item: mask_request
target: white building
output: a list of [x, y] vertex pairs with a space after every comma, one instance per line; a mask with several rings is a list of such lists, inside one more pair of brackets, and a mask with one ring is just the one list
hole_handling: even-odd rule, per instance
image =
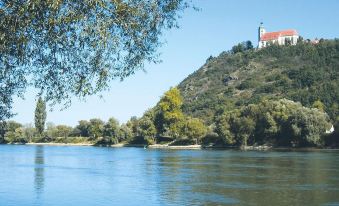
[[296, 30], [292, 29], [285, 30], [274, 32], [266, 32], [265, 28], [263, 27], [263, 23], [260, 24], [258, 31], [258, 48], [262, 48], [267, 46], [268, 45], [274, 43], [272, 44], [284, 45], [288, 43], [289, 43], [292, 45], [298, 44], [297, 43], [299, 36], [298, 32]]

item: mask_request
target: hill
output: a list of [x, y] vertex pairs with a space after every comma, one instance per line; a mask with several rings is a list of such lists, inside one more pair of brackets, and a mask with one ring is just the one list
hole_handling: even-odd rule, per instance
[[220, 110], [228, 111], [253, 103], [255, 104], [266, 99], [271, 99], [276, 100], [284, 98], [299, 102], [304, 106], [309, 107], [317, 107], [325, 110], [333, 121], [337, 118], [338, 114], [339, 94], [339, 39], [333, 40], [322, 40], [316, 45], [309, 43], [301, 42], [294, 46], [281, 46], [273, 45], [259, 50], [251, 49], [247, 49], [240, 50], [235, 47], [231, 51], [223, 52], [217, 57], [210, 57], [202, 67], [182, 81], [178, 86], [184, 101], [183, 110], [185, 114], [202, 119], [208, 124], [212, 124], [216, 112]]

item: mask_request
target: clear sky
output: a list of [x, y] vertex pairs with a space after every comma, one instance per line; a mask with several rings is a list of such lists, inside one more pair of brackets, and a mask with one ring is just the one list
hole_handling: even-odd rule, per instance
[[[267, 31], [273, 31], [292, 28], [296, 29], [305, 38], [339, 38], [339, 0], [286, 0], [282, 1], [262, 0], [193, 0], [193, 2], [201, 11], [188, 10], [183, 14], [183, 18], [179, 20], [180, 28], [175, 30], [165, 31], [163, 38], [167, 43], [160, 48], [162, 63], [155, 65], [146, 65], [146, 73], [141, 71], [122, 82], [112, 82], [110, 91], [102, 93], [103, 99], [96, 96], [88, 97], [86, 103], [74, 100], [71, 107], [61, 111], [57, 105], [52, 112], [48, 110], [47, 121], [57, 124], [66, 124], [75, 126], [80, 119], [100, 118], [106, 121], [110, 117], [115, 117], [121, 122], [125, 122], [132, 116], [141, 116], [145, 110], [154, 106], [165, 91], [181, 82], [184, 78], [202, 66], [210, 55], [216, 56], [222, 52], [228, 50], [236, 43], [250, 39], [256, 47], [257, 43], [257, 28], [262, 20]], [[33, 123], [36, 97], [33, 89], [28, 89], [24, 100], [15, 98], [14, 111], [17, 115], [12, 119], [22, 123]]]

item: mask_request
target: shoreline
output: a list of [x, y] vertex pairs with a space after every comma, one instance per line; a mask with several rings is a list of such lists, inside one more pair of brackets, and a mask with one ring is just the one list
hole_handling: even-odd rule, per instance
[[54, 146], [95, 146], [94, 144], [90, 143], [26, 143], [21, 145], [39, 145]]
[[229, 149], [247, 151], [316, 151], [321, 150], [319, 151], [334, 150], [339, 150], [339, 148], [326, 148], [306, 147], [302, 148], [284, 147], [259, 146], [248, 146], [244, 147], [226, 146], [215, 146], [193, 145], [173, 145], [163, 144], [165, 145], [158, 144], [150, 145], [136, 144], [132, 144], [120, 143], [112, 145], [98, 145], [91, 143], [53, 143], [5, 143], [8, 145], [20, 145], [53, 146], [82, 146], [105, 147], [119, 148], [128, 147], [132, 147], [148, 149], [163, 149], [186, 150], [209, 150], [207, 149], [216, 150], [225, 150]]

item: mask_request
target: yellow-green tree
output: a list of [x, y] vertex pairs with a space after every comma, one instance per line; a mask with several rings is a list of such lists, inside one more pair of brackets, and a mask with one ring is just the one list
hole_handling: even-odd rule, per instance
[[168, 91], [167, 91], [161, 99], [156, 108], [156, 112], [155, 123], [158, 133], [162, 135], [174, 137], [178, 137], [181, 135], [181, 131], [184, 123], [184, 114], [182, 113], [182, 109], [181, 109], [183, 102], [180, 92], [175, 86]]
[[317, 108], [318, 109], [322, 112], [324, 112], [324, 104], [319, 100], [318, 100], [314, 102], [312, 106], [313, 108]]
[[188, 117], [185, 122], [184, 125], [183, 130], [183, 134], [188, 138], [194, 140], [195, 140], [196, 145], [198, 142], [198, 140], [205, 136], [207, 132], [207, 128], [204, 124], [203, 121], [197, 118], [194, 118]]

